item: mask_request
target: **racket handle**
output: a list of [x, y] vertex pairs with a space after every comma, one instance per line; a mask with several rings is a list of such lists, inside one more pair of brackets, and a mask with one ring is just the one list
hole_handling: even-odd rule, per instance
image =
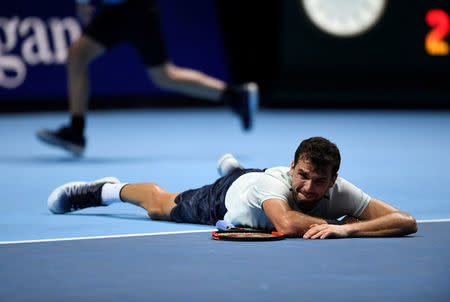
[[231, 228], [234, 228], [234, 225], [231, 224], [224, 220], [218, 220], [216, 224], [216, 228], [219, 230], [227, 230]]

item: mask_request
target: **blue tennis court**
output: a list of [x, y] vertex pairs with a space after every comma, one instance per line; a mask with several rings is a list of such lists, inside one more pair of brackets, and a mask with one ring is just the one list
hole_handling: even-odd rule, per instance
[[[50, 112], [0, 115], [1, 141], [0, 156], [2, 200], [0, 204], [0, 301], [183, 301], [238, 300], [261, 301], [342, 301], [361, 299], [368, 301], [448, 301], [450, 297], [447, 279], [450, 272], [450, 255], [449, 151], [450, 115], [449, 111], [391, 111], [263, 110], [258, 113], [254, 132], [243, 133], [236, 118], [221, 108], [202, 109], [94, 111], [89, 114], [87, 122], [87, 153], [79, 159], [39, 143], [33, 134], [40, 127], [54, 128], [67, 120], [67, 114]], [[299, 141], [312, 136], [323, 136], [336, 143], [341, 150], [342, 162], [339, 174], [360, 187], [371, 196], [388, 202], [414, 216], [419, 222], [419, 231], [414, 235], [398, 238], [361, 238], [326, 240], [289, 239], [273, 242], [219, 242], [211, 239], [212, 226], [170, 223], [150, 220], [144, 210], [128, 204], [86, 209], [69, 215], [53, 215], [47, 209], [46, 200], [52, 190], [61, 184], [77, 180], [93, 180], [107, 176], [115, 176], [123, 182], [155, 182], [169, 191], [176, 192], [213, 182], [217, 178], [216, 161], [224, 153], [233, 153], [245, 167], [263, 168], [290, 164]]]

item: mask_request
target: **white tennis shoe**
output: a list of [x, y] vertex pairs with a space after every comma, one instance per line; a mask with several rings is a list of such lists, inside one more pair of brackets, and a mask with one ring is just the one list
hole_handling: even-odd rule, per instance
[[119, 183], [118, 179], [114, 177], [107, 177], [91, 182], [72, 182], [62, 185], [53, 191], [49, 197], [47, 203], [50, 211], [56, 214], [62, 214], [78, 210], [89, 207], [105, 206], [101, 201], [101, 188], [106, 183]]
[[243, 169], [243, 166], [236, 160], [232, 154], [226, 153], [228, 154], [225, 154], [218, 160], [217, 165], [217, 170], [219, 174], [221, 177], [226, 175], [236, 169]]

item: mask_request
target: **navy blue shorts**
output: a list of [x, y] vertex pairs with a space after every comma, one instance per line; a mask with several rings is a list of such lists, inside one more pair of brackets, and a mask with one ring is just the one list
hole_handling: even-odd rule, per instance
[[196, 189], [188, 190], [182, 193], [175, 198], [176, 205], [172, 210], [170, 214], [171, 220], [176, 222], [215, 225], [217, 221], [223, 219], [223, 218], [227, 211], [225, 204], [225, 198], [227, 190], [237, 178], [244, 174], [252, 172], [262, 172], [265, 170], [255, 169], [236, 169], [227, 175], [220, 178], [212, 184]]
[[85, 29], [84, 34], [90, 37], [98, 42], [108, 49], [123, 41], [128, 41], [136, 48], [143, 62], [147, 66], [158, 66], [168, 61], [168, 57], [161, 29], [159, 11], [156, 0], [129, 0], [122, 3], [115, 5], [104, 4], [102, 10]]

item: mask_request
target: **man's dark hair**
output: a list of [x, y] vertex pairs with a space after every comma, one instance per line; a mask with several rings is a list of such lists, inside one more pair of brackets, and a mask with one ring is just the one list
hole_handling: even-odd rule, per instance
[[335, 144], [326, 139], [322, 137], [312, 137], [301, 142], [301, 143], [297, 149], [295, 155], [294, 164], [296, 165], [299, 160], [304, 160], [308, 161], [318, 170], [326, 170], [329, 165], [331, 166], [332, 177], [336, 174], [339, 169], [341, 159], [339, 150]]

